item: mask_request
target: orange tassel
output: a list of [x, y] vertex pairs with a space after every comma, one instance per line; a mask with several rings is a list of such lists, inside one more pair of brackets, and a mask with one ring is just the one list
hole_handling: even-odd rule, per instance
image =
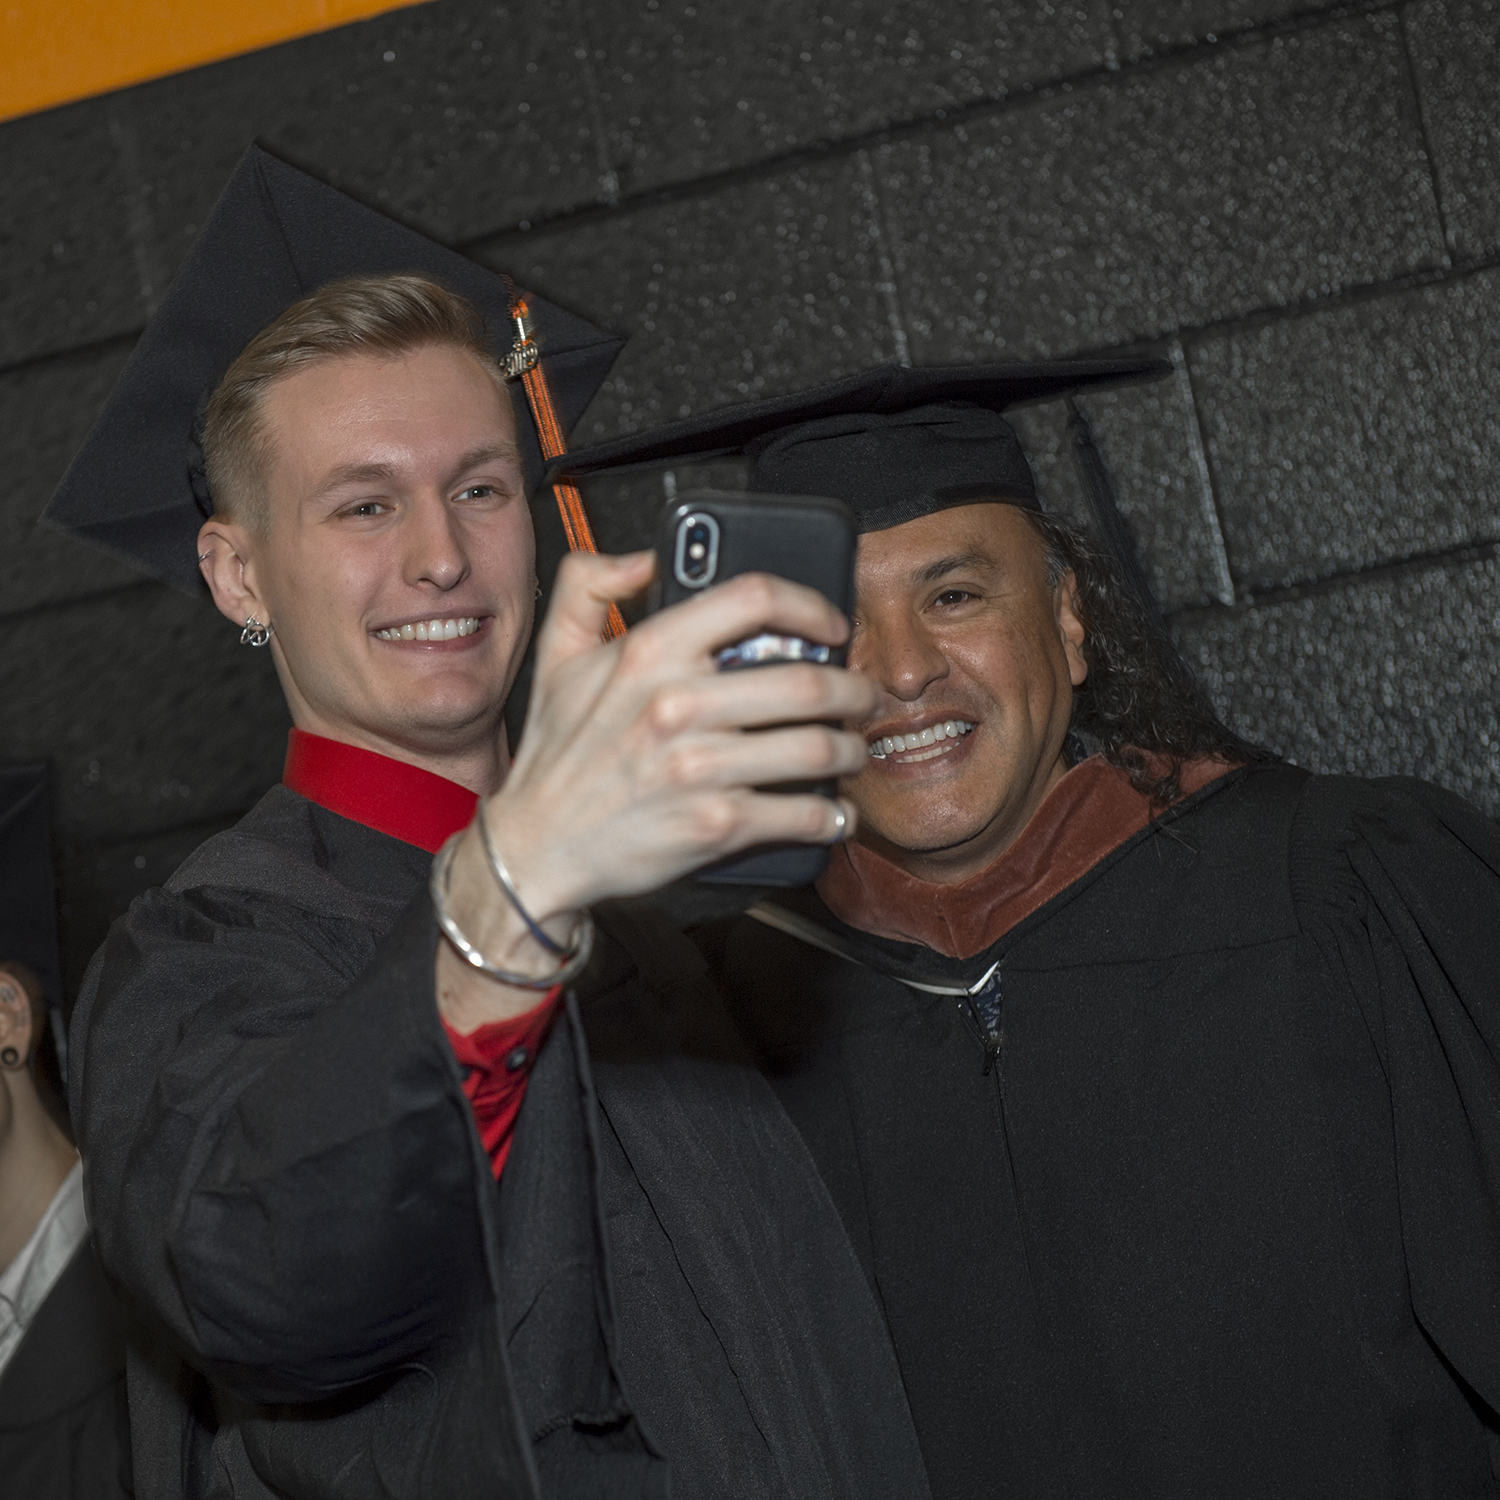
[[[524, 297], [518, 297], [513, 309], [520, 340], [516, 348], [527, 360], [521, 370], [521, 377], [538, 432], [544, 458], [550, 461], [566, 452], [566, 442], [536, 346], [530, 336], [528, 306]], [[598, 553], [579, 490], [572, 483], [558, 482], [552, 487], [571, 552]], [[624, 634], [626, 627], [617, 606], [611, 602], [603, 638], [610, 640]]]

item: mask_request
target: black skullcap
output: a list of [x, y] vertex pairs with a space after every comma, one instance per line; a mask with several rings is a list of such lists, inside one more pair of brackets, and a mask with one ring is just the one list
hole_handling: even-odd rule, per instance
[[37, 974], [49, 1004], [60, 1005], [62, 996], [45, 764], [0, 766], [0, 961], [21, 961]]
[[[423, 274], [471, 301], [485, 319], [494, 354], [502, 360], [514, 341], [508, 280], [353, 200], [255, 146], [243, 156], [181, 271], [137, 344], [106, 406], [47, 507], [44, 520], [108, 546], [166, 582], [195, 595], [202, 587], [196, 561], [196, 534], [211, 508], [196, 447], [197, 425], [213, 389], [252, 338], [295, 302], [329, 282], [353, 275]], [[621, 341], [527, 292], [527, 299], [546, 374], [565, 430], [579, 418], [618, 354]], [[539, 482], [544, 457], [520, 384], [514, 387], [518, 434], [529, 485]]]
[[742, 451], [752, 459], [751, 491], [826, 496], [850, 504], [862, 532], [882, 530], [951, 506], [996, 498], [1038, 509], [1034, 480], [1016, 435], [1000, 413], [1011, 406], [1088, 388], [1167, 375], [1172, 367], [1160, 360], [1136, 359], [914, 369], [888, 366], [794, 395], [746, 403], [567, 454], [551, 468], [576, 477], [637, 463], [693, 460]]

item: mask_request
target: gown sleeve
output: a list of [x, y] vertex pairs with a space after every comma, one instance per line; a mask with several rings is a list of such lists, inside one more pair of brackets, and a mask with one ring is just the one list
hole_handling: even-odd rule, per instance
[[1492, 1412], [1500, 1412], [1500, 826], [1454, 795], [1418, 781], [1312, 778], [1294, 825], [1291, 851], [1294, 889], [1305, 926], [1348, 980], [1386, 1072], [1391, 1095], [1400, 1215], [1413, 1309], [1430, 1339]]
[[275, 896], [207, 888], [146, 894], [116, 926], [91, 968], [74, 1019], [74, 1109], [85, 1159], [90, 1217], [106, 1269], [162, 1323], [188, 1359], [242, 1399], [257, 1403], [315, 1400], [411, 1362], [470, 1314], [486, 1286], [480, 1194], [494, 1188], [433, 998], [435, 924], [425, 891], [415, 897], [380, 943], [348, 915], [318, 914]]

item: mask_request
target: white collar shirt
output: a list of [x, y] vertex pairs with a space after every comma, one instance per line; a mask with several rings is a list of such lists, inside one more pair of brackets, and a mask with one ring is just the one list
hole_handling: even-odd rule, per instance
[[43, 1214], [35, 1230], [16, 1257], [0, 1274], [0, 1375], [5, 1370], [41, 1306], [88, 1234], [83, 1195], [81, 1163], [75, 1163]]

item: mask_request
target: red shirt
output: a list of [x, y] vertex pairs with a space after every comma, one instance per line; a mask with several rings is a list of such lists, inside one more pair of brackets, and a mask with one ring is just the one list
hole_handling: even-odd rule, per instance
[[[477, 793], [433, 773], [376, 752], [291, 729], [282, 783], [303, 797], [339, 815], [435, 854], [446, 840], [469, 823], [478, 804]], [[555, 1014], [562, 987], [553, 987], [535, 1008], [521, 1015], [462, 1034], [442, 1022], [450, 1045], [465, 1073], [464, 1088], [495, 1176], [500, 1177], [509, 1151], [531, 1068]]]

